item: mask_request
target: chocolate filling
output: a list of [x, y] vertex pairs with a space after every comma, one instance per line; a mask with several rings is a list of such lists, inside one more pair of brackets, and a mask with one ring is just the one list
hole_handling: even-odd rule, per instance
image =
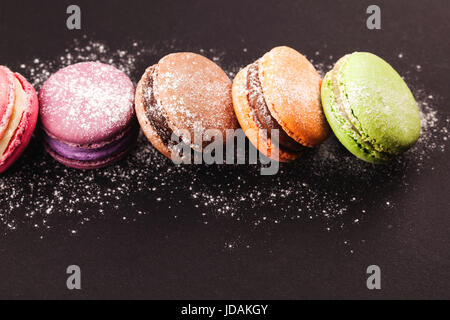
[[[247, 82], [248, 100], [250, 108], [254, 111], [255, 120], [260, 127], [266, 130], [268, 138], [272, 140], [272, 142], [279, 145], [280, 149], [284, 149], [293, 152], [300, 152], [304, 147], [293, 139], [285, 132], [277, 121], [271, 114], [264, 97], [261, 83], [259, 77], [259, 63], [255, 62], [249, 66], [247, 74]], [[271, 130], [277, 129], [279, 133], [279, 137], [278, 142], [271, 138]]]
[[154, 78], [156, 75], [156, 71], [154, 67], [150, 74], [147, 78], [145, 85], [144, 94], [144, 108], [148, 119], [150, 123], [156, 131], [163, 143], [167, 146], [171, 144], [171, 139], [173, 132], [169, 126], [166, 119], [162, 113], [161, 107], [156, 98], [154, 92]]

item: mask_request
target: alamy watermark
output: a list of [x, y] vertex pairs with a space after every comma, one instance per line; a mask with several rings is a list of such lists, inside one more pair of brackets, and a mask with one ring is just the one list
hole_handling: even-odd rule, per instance
[[379, 266], [377, 265], [369, 265], [371, 266], [367, 267], [366, 272], [369, 276], [366, 281], [366, 285], [369, 290], [381, 290], [381, 270]]
[[66, 25], [69, 30], [80, 30], [81, 28], [81, 8], [77, 5], [71, 5], [67, 8], [66, 13], [69, 15], [66, 21]]
[[67, 289], [72, 290], [81, 290], [81, 268], [77, 265], [71, 265], [67, 267], [66, 272], [69, 276], [67, 279], [66, 283]]
[[[251, 134], [250, 130], [246, 133], [241, 129], [229, 129], [224, 132], [217, 129], [208, 129], [199, 134], [193, 134], [192, 138], [190, 130], [178, 130], [171, 135], [170, 147], [172, 151], [172, 161], [176, 164], [216, 164], [221, 165], [226, 164], [230, 165], [239, 164], [261, 164], [260, 175], [276, 175], [279, 170], [279, 146], [278, 142], [279, 132], [277, 129], [270, 130], [270, 139], [266, 130], [255, 130]], [[249, 134], [254, 137], [258, 137], [257, 146], [253, 146], [245, 137]]]

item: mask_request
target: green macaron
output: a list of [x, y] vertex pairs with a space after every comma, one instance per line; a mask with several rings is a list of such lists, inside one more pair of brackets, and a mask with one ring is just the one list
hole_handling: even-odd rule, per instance
[[321, 91], [323, 108], [328, 121], [337, 138], [349, 151], [362, 160], [372, 163], [384, 163], [407, 150], [418, 140], [421, 131], [420, 116], [417, 104], [409, 88], [399, 74], [385, 61], [374, 54], [362, 52], [358, 52], [345, 56], [338, 61], [334, 67], [324, 78]]

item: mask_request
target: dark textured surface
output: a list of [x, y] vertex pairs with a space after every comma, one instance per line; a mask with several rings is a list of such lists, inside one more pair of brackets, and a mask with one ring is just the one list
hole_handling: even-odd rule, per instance
[[[414, 188], [402, 193], [403, 184], [390, 183], [385, 187], [380, 175], [358, 189], [359, 179], [352, 180], [330, 171], [331, 181], [324, 181], [320, 188], [333, 191], [353, 187], [369, 206], [370, 217], [357, 226], [325, 232], [323, 222], [287, 221], [259, 226], [225, 217], [210, 218], [206, 226], [184, 191], [176, 195], [183, 205], [167, 208], [149, 201], [141, 194], [132, 194], [117, 202], [134, 201], [140, 206], [154, 208], [153, 212], [129, 224], [107, 217], [90, 222], [74, 236], [68, 234], [64, 218], [41, 239], [29, 228], [23, 227], [0, 238], [0, 298], [273, 298], [450, 298], [450, 278], [449, 151], [432, 153], [430, 162], [435, 169], [424, 174], [407, 173], [403, 179]], [[13, 66], [34, 57], [51, 58], [75, 37], [85, 34], [118, 47], [124, 39], [136, 39], [149, 42], [178, 39], [195, 47], [217, 48], [227, 53], [223, 62], [245, 66], [275, 45], [289, 45], [312, 57], [318, 49], [338, 57], [353, 51], [367, 50], [388, 58], [402, 74], [419, 63], [423, 70], [412, 85], [427, 89], [437, 97], [437, 105], [441, 119], [449, 115], [450, 47], [448, 40], [450, 3], [446, 1], [376, 1], [382, 8], [382, 31], [368, 31], [365, 26], [365, 10], [371, 1], [77, 1], [83, 9], [83, 31], [70, 33], [65, 27], [65, 10], [70, 1], [4, 1], [0, 2], [0, 63]], [[83, 291], [72, 292], [65, 289], [65, 268], [71, 264], [79, 264], [83, 273]], [[376, 263], [382, 270], [382, 290], [376, 293], [365, 288], [365, 268]], [[231, 168], [227, 174], [198, 176], [198, 180], [211, 179], [211, 192], [219, 192], [234, 175]], [[132, 80], [137, 81], [145, 68], [157, 61], [139, 61]], [[299, 165], [285, 169], [292, 176], [312, 178]], [[24, 159], [44, 156], [35, 140]], [[396, 207], [387, 213], [381, 202], [388, 192]], [[247, 244], [228, 251], [225, 245], [236, 238]], [[402, 63], [394, 59], [401, 51], [408, 60]], [[273, 207], [261, 208], [268, 217], [276, 211]], [[181, 185], [193, 177], [183, 175], [179, 181]], [[235, 173], [245, 177], [245, 169], [238, 168]], [[241, 47], [247, 48], [249, 53], [243, 59]], [[76, 196], [80, 189], [66, 187]], [[377, 191], [359, 189], [375, 185]], [[271, 180], [261, 178], [261, 183], [266, 186]], [[254, 176], [248, 183], [260, 183]], [[87, 206], [83, 215], [91, 216]], [[4, 215], [9, 208], [0, 208]], [[286, 205], [279, 200], [278, 208]]]

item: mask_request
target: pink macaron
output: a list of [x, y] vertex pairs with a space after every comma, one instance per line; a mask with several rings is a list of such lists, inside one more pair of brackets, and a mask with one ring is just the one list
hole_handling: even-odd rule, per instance
[[6, 171], [20, 156], [28, 145], [36, 125], [39, 112], [38, 99], [34, 88], [24, 77], [17, 73], [13, 73], [6, 67], [0, 65], [0, 173]]
[[92, 169], [104, 167], [124, 157], [135, 144], [139, 130], [134, 111], [134, 87], [128, 76], [121, 71], [112, 66], [96, 62], [86, 62], [72, 65], [57, 72], [46, 81], [39, 93], [39, 100], [41, 105], [40, 116], [44, 145], [51, 156], [64, 165], [79, 169]]

